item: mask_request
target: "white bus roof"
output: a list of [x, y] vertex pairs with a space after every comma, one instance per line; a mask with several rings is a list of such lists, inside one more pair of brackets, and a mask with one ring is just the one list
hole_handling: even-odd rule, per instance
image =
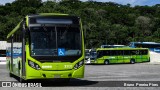
[[152, 42], [132, 42], [130, 43], [135, 43], [146, 44], [160, 44], [160, 43]]
[[126, 46], [124, 45], [100, 45], [103, 46]]

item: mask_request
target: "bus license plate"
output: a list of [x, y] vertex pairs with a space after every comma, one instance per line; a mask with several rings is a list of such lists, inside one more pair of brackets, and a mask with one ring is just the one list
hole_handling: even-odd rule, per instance
[[60, 75], [54, 75], [54, 78], [60, 78]]

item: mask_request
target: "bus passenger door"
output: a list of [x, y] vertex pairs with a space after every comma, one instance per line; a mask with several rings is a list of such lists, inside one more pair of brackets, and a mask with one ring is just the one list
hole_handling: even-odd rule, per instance
[[117, 51], [115, 50], [110, 50], [110, 52], [109, 63], [118, 63], [117, 58]]
[[131, 55], [130, 50], [124, 50], [123, 53], [124, 54], [123, 57], [124, 63], [130, 63], [131, 57]]
[[136, 62], [142, 62], [142, 58], [141, 51], [140, 50], [136, 50]]
[[144, 62], [149, 61], [148, 52], [148, 50], [141, 50], [141, 56], [142, 62]]
[[120, 63], [124, 63], [123, 56], [123, 50], [117, 50], [117, 62]]
[[131, 56], [131, 60], [132, 59], [136, 60], [134, 61], [137, 62], [137, 57], [136, 56], [137, 54], [137, 50], [131, 50], [130, 52]]

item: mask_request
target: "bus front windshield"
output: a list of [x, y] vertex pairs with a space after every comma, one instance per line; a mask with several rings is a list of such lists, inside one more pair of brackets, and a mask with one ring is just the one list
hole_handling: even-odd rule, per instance
[[31, 27], [30, 30], [30, 36], [31, 54], [33, 56], [77, 56], [81, 55], [81, 41], [80, 37], [81, 37], [80, 31], [78, 27], [52, 27], [45, 26], [41, 27]]

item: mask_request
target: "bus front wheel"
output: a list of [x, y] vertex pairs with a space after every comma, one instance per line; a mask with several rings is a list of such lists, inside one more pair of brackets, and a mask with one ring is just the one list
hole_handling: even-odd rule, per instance
[[13, 75], [10, 71], [9, 73], [9, 76], [12, 77], [13, 77]]
[[132, 58], [130, 61], [131, 64], [134, 64], [135, 62], [134, 58], [133, 60]]
[[109, 65], [109, 60], [105, 60], [104, 63], [105, 65]]

